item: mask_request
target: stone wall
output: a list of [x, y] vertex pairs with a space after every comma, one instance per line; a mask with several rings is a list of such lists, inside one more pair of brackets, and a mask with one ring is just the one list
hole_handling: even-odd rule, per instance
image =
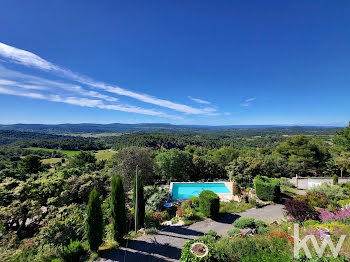
[[[333, 178], [331, 177], [317, 177], [309, 178], [299, 177], [295, 177], [291, 179], [291, 183], [294, 184], [297, 188], [298, 189], [305, 190], [309, 189], [313, 186], [315, 186], [319, 185], [323, 183], [333, 184]], [[338, 183], [341, 184], [341, 183], [345, 183], [350, 181], [350, 177], [342, 178], [339, 177]]]

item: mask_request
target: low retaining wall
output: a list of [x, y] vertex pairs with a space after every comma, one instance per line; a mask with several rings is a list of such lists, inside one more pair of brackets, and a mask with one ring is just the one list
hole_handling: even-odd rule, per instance
[[[295, 177], [291, 179], [291, 183], [295, 185], [297, 189], [303, 190], [307, 190], [314, 186], [316, 186], [325, 183], [329, 184], [333, 184], [333, 178], [331, 177], [317, 177], [309, 178], [299, 177]], [[339, 184], [349, 182], [350, 180], [350, 178], [346, 177], [347, 178], [340, 178], [339, 176], [338, 182]]]

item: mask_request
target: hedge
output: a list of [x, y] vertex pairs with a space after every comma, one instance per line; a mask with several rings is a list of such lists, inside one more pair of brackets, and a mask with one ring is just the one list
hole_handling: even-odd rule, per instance
[[204, 215], [208, 217], [213, 218], [217, 217], [217, 216], [219, 212], [220, 202], [219, 196], [212, 191], [208, 190], [203, 190], [199, 195], [199, 206], [200, 210]]
[[256, 192], [258, 198], [264, 201], [273, 201], [275, 202], [279, 200], [280, 190], [280, 185], [277, 179], [273, 178], [270, 178], [259, 175], [255, 177], [254, 181]]

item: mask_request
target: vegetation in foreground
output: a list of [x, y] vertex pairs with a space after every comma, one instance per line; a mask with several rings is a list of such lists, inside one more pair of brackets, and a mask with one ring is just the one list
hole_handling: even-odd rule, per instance
[[[67, 261], [80, 259], [85, 260], [98, 256], [95, 252], [122, 245], [125, 239], [137, 236], [140, 232], [133, 232], [134, 216], [134, 206], [131, 194], [136, 166], [142, 171], [142, 181], [147, 186], [144, 192], [145, 206], [144, 226], [151, 232], [167, 220], [176, 225], [181, 219], [186, 225], [202, 219], [207, 215], [215, 217], [220, 212], [234, 212], [256, 204], [253, 200], [239, 204], [233, 202], [217, 205], [215, 198], [208, 197], [205, 202], [210, 204], [204, 209], [199, 199], [193, 199], [167, 210], [163, 206], [169, 192], [161, 186], [151, 186], [156, 184], [163, 185], [170, 181], [212, 181], [216, 179], [235, 179], [243, 200], [254, 185], [254, 181], [262, 180], [261, 187], [277, 188], [274, 178], [278, 178], [281, 191], [293, 196], [293, 190], [282, 177], [291, 177], [297, 174], [305, 176], [328, 175], [347, 175], [350, 170], [349, 160], [350, 148], [350, 126], [336, 133], [331, 145], [316, 137], [298, 136], [290, 138], [273, 138], [253, 139], [249, 141], [245, 138], [222, 137], [210, 134], [185, 136], [164, 134], [141, 136], [137, 134], [122, 136], [115, 138], [109, 137], [105, 140], [55, 136], [38, 139], [39, 134], [27, 141], [22, 139], [0, 147], [0, 215], [2, 223], [0, 229], [0, 259], [6, 261], [51, 261], [57, 259]], [[338, 185], [313, 189], [305, 198], [297, 197], [287, 204], [288, 214], [291, 220], [311, 229], [321, 226], [347, 232], [347, 213], [340, 210], [349, 203], [348, 185]], [[258, 235], [235, 242], [236, 237], [230, 238], [215, 239], [215, 246], [226, 241], [228, 246], [256, 246], [250, 253], [240, 255], [237, 261], [258, 261], [253, 252], [257, 249], [261, 260], [268, 255], [258, 249], [273, 251], [273, 245], [278, 249], [278, 243], [271, 244], [268, 248], [263, 248], [259, 236], [265, 239], [262, 231], [269, 227], [257, 227]], [[87, 228], [88, 214], [99, 214], [96, 204], [93, 209], [88, 207], [89, 196], [94, 189], [98, 192], [103, 216], [102, 222], [103, 234], [101, 244], [98, 249], [88, 239]], [[80, 152], [70, 157], [66, 156], [63, 164], [45, 164], [41, 160], [54, 157], [62, 158], [61, 150], [72, 150]], [[107, 149], [108, 145], [119, 150], [111, 158], [98, 160], [93, 151]], [[146, 148], [122, 146], [135, 143], [134, 137], [150, 146]], [[125, 210], [125, 223], [115, 218], [121, 209]], [[273, 189], [274, 194], [260, 197], [275, 201], [279, 191]], [[53, 150], [36, 150], [34, 156], [28, 147], [40, 147]], [[119, 174], [118, 183], [111, 183], [115, 174]], [[233, 237], [237, 231], [235, 226], [230, 233]], [[54, 167], [53, 172], [48, 172], [49, 166]], [[350, 250], [349, 243], [343, 249]], [[255, 188], [259, 198], [259, 191], [255, 184]]]

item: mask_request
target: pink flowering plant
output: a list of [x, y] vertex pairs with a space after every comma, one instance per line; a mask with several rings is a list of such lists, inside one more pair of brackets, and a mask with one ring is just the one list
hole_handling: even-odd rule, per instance
[[346, 208], [345, 208], [337, 210], [334, 213], [323, 209], [319, 210], [319, 216], [322, 222], [333, 221], [340, 221], [350, 218], [350, 207]]

